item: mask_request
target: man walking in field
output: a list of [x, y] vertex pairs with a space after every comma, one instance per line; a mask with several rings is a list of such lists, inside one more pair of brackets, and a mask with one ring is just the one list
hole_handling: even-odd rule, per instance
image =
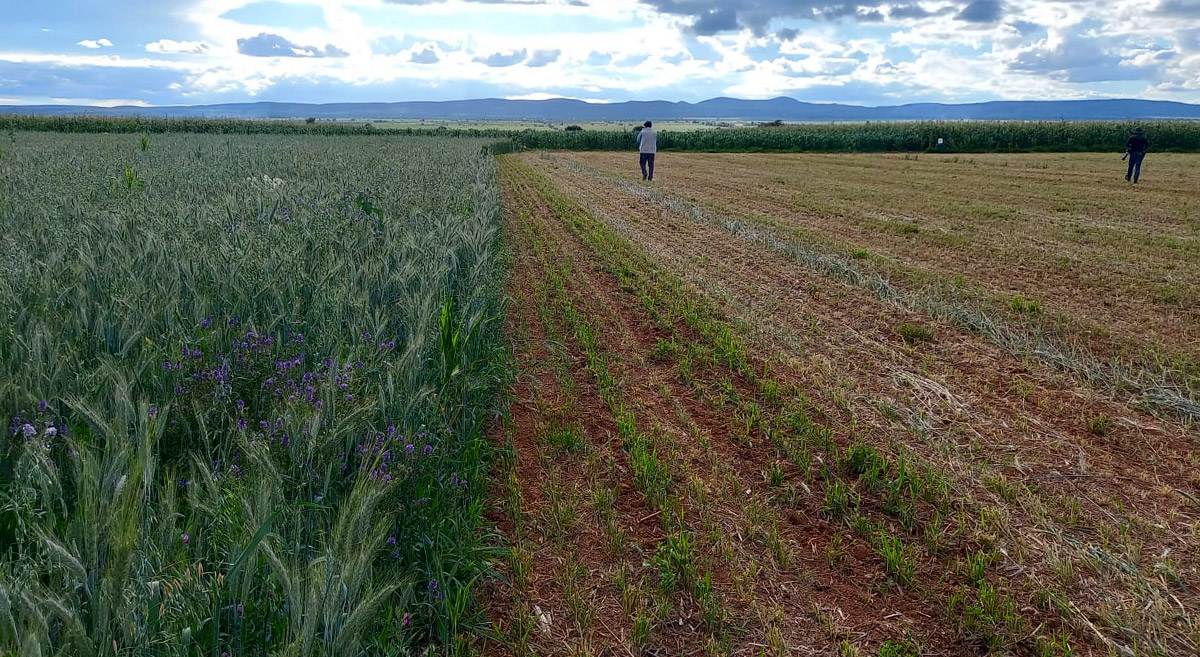
[[654, 176], [655, 159], [657, 148], [657, 133], [653, 130], [651, 121], [646, 121], [643, 127], [639, 132], [637, 138], [637, 142], [639, 146], [639, 161], [643, 179], [644, 180], [652, 181]]
[[1141, 127], [1135, 127], [1128, 139], [1126, 146], [1126, 156], [1128, 160], [1128, 169], [1125, 179], [1137, 183], [1140, 176], [1140, 171], [1149, 143]]

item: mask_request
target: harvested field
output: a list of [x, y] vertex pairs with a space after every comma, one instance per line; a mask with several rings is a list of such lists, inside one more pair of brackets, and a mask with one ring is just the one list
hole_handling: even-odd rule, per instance
[[1194, 156], [1156, 156], [1143, 186], [1133, 189], [1111, 182], [1118, 164], [1100, 156], [931, 156], [665, 155], [652, 186], [633, 179], [628, 154], [574, 153], [501, 157], [500, 176], [514, 258], [509, 326], [519, 372], [494, 494], [499, 524], [513, 550], [503, 567], [509, 586], [493, 585], [486, 601], [499, 633], [485, 651], [501, 654], [1152, 654], [1194, 654], [1200, 646], [1200, 482], [1195, 397], [1200, 221], [1186, 182], [1200, 164]]

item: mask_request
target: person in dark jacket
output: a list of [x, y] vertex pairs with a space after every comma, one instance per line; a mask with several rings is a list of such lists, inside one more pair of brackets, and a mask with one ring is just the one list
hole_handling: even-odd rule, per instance
[[1128, 162], [1128, 169], [1125, 179], [1137, 183], [1140, 176], [1140, 172], [1142, 163], [1149, 145], [1148, 139], [1145, 136], [1142, 128], [1136, 127], [1132, 132], [1126, 143], [1126, 151]]

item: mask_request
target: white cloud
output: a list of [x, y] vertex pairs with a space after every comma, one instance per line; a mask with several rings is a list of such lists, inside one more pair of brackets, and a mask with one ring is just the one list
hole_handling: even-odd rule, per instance
[[91, 49], [96, 49], [104, 47], [111, 47], [115, 44], [106, 38], [102, 38], [97, 40], [82, 40], [76, 43], [80, 46]]
[[145, 46], [145, 50], [150, 53], [169, 54], [203, 54], [210, 50], [211, 45], [206, 42], [200, 41], [178, 41], [170, 39], [163, 39], [149, 43]]

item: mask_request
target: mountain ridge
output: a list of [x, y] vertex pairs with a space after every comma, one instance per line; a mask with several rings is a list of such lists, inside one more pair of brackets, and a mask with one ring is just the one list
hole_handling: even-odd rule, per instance
[[833, 103], [811, 103], [783, 96], [771, 99], [755, 100], [719, 97], [697, 102], [655, 100], [597, 103], [565, 98], [526, 100], [490, 98], [464, 100], [334, 103], [294, 103], [273, 101], [173, 106], [0, 105], [0, 114], [135, 116], [151, 118], [332, 119], [386, 120], [391, 119], [427, 120], [564, 122], [571, 121], [763, 121], [780, 120], [794, 122], [952, 120], [1107, 120], [1200, 119], [1200, 105], [1171, 101], [1118, 99], [1027, 101], [993, 101], [959, 104], [921, 102], [898, 105], [864, 106]]

